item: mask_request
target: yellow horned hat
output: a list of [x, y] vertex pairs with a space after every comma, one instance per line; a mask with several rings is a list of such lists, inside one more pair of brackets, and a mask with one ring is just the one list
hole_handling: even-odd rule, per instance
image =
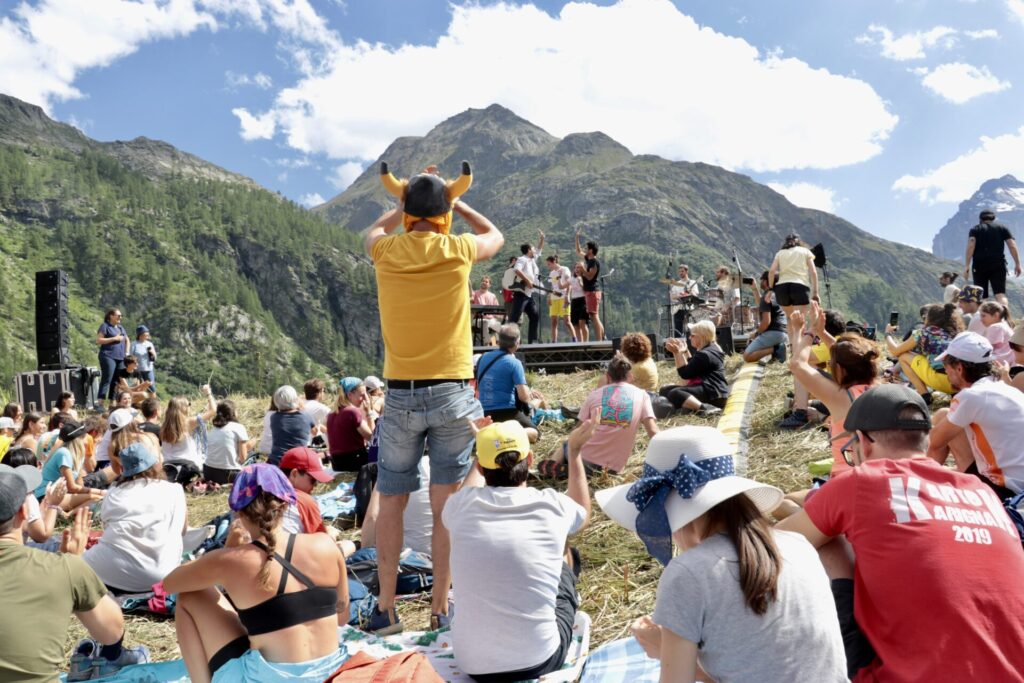
[[472, 175], [469, 163], [463, 160], [461, 176], [453, 180], [445, 181], [438, 175], [436, 166], [429, 166], [424, 172], [402, 180], [397, 179], [389, 170], [386, 162], [381, 163], [380, 170], [382, 183], [387, 191], [398, 199], [404, 200], [403, 224], [407, 232], [416, 221], [426, 220], [436, 225], [442, 234], [449, 234], [452, 221], [452, 203], [468, 190], [472, 183]]

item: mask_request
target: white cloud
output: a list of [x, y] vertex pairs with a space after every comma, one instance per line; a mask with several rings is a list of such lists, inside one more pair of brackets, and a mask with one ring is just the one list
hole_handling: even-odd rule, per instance
[[78, 74], [87, 69], [105, 66], [134, 52], [142, 43], [188, 34], [200, 28], [216, 30], [217, 24], [213, 16], [198, 9], [191, 0], [173, 0], [169, 2], [113, 0], [43, 0], [33, 5], [23, 2], [15, 7], [8, 16], [0, 18], [0, 91], [42, 106], [48, 110], [54, 102], [82, 97], [73, 84]]
[[938, 202], [960, 202], [970, 197], [985, 180], [1009, 174], [1024, 178], [1024, 125], [1016, 131], [996, 137], [981, 137], [979, 146], [936, 168], [927, 171], [920, 175], [903, 175], [892, 185], [895, 191], [915, 194], [921, 202], [931, 204]]
[[248, 141], [260, 139], [269, 139], [273, 137], [276, 125], [273, 115], [267, 114], [260, 116], [254, 116], [243, 108], [235, 108], [231, 112], [238, 117], [241, 125], [241, 137]]
[[957, 62], [939, 65], [933, 69], [924, 68], [915, 69], [914, 73], [922, 76], [922, 83], [925, 87], [948, 101], [958, 104], [962, 104], [976, 97], [1009, 89], [1012, 85], [1007, 81], [1001, 80], [990, 72], [986, 66], [977, 67], [964, 63]]
[[873, 24], [868, 27], [868, 32], [855, 39], [858, 44], [875, 45], [881, 46], [881, 55], [886, 58], [898, 61], [904, 61], [922, 59], [926, 57], [926, 49], [937, 46], [950, 47], [955, 44], [957, 31], [952, 28], [944, 26], [937, 26], [927, 31], [920, 31], [908, 33], [897, 36], [886, 26]]
[[356, 180], [362, 173], [364, 169], [363, 165], [357, 162], [350, 161], [337, 166], [332, 174], [328, 177], [328, 181], [339, 191], [344, 190]]
[[[39, 0], [33, 3], [24, 0], [0, 19], [0, 92], [37, 104], [50, 111], [53, 103], [83, 97], [73, 83], [84, 70], [104, 67], [134, 52], [144, 43], [188, 35], [200, 29], [218, 30], [221, 19], [229, 24], [235, 19], [263, 30], [272, 27], [279, 32], [284, 51], [304, 74], [314, 73], [322, 67], [324, 58], [340, 46], [340, 40], [307, 0]], [[255, 74], [250, 81], [262, 89], [272, 85], [266, 74]]]
[[1006, 0], [1006, 6], [1011, 16], [1024, 23], [1024, 0]]
[[[666, 0], [622, 0], [609, 8], [570, 2], [554, 17], [534, 7], [505, 4], [452, 6], [452, 18], [446, 32], [432, 45], [406, 45], [398, 48], [362, 42], [333, 49], [322, 70], [309, 73], [295, 85], [280, 91], [272, 108], [260, 115], [236, 109], [246, 138], [272, 130], [270, 119], [290, 146], [305, 153], [324, 153], [332, 158], [373, 160], [398, 136], [425, 133], [436, 123], [470, 107], [482, 108], [496, 101], [556, 135], [589, 130], [601, 130], [635, 151], [764, 172], [792, 168], [835, 168], [877, 156], [898, 119], [868, 83], [775, 54], [762, 54], [746, 41], [702, 27]], [[625, 26], [643, 26], [645, 31], [623, 31]]]
[[797, 182], [789, 184], [775, 182], [767, 183], [769, 187], [781, 194], [795, 206], [823, 211], [830, 213], [834, 213], [837, 207], [837, 203], [835, 191], [829, 188], [806, 182]]
[[298, 203], [309, 208], [322, 204], [326, 201], [319, 193], [314, 192], [301, 195], [299, 198]]
[[969, 30], [964, 32], [964, 35], [972, 39], [978, 40], [983, 39], [998, 39], [1000, 35], [997, 29], [983, 29], [981, 30]]
[[255, 86], [261, 89], [269, 89], [272, 85], [272, 78], [265, 73], [259, 72], [251, 76], [247, 74], [238, 74], [230, 70], [225, 72], [225, 79], [229, 87], [236, 88], [246, 86]]

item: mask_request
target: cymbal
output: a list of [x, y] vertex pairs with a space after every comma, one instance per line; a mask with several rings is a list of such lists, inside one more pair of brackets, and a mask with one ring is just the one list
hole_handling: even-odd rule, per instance
[[665, 278], [661, 278], [657, 281], [661, 284], [670, 285], [675, 285], [676, 281], [671, 279]]

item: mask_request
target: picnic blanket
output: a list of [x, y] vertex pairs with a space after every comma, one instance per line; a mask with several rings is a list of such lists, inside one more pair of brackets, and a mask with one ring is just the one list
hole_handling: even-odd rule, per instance
[[658, 683], [660, 675], [660, 661], [648, 658], [634, 637], [610, 642], [591, 652], [587, 660], [580, 683]]
[[[471, 683], [472, 679], [458, 670], [453, 656], [451, 634], [447, 629], [431, 632], [406, 632], [395, 636], [380, 637], [365, 633], [349, 626], [338, 628], [339, 643], [347, 648], [350, 656], [360, 652], [382, 659], [399, 652], [411, 651], [423, 653], [444, 680], [450, 683]], [[126, 667], [116, 674], [99, 680], [109, 683], [190, 683], [183, 661], [179, 659], [161, 663]], [[544, 683], [571, 683], [580, 677], [588, 656], [591, 625], [590, 617], [584, 612], [578, 612], [575, 619], [573, 642], [568, 653], [565, 668], [539, 679]]]
[[342, 482], [332, 491], [314, 496], [324, 520], [331, 520], [339, 518], [353, 517], [355, 513], [356, 503], [352, 482]]

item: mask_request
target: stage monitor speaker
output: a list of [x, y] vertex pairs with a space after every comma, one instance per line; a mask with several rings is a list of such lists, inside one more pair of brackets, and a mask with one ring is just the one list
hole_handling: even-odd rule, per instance
[[[665, 352], [660, 340], [660, 335], [657, 333], [647, 333], [646, 335], [650, 341], [652, 349], [652, 358], [656, 361], [666, 356]], [[613, 352], [617, 352], [620, 350], [622, 337], [614, 337], [612, 341]]]
[[725, 354], [734, 354], [735, 350], [732, 326], [721, 326], [716, 328], [716, 340], [718, 344], [722, 349]]
[[38, 366], [40, 370], [52, 370], [65, 368], [71, 364], [69, 347], [70, 337], [70, 321], [68, 309], [68, 275], [62, 270], [38, 271], [35, 276], [36, 312], [36, 342]]
[[823, 268], [827, 263], [826, 255], [823, 244], [819, 243], [810, 249], [814, 256], [814, 264], [816, 268]]

